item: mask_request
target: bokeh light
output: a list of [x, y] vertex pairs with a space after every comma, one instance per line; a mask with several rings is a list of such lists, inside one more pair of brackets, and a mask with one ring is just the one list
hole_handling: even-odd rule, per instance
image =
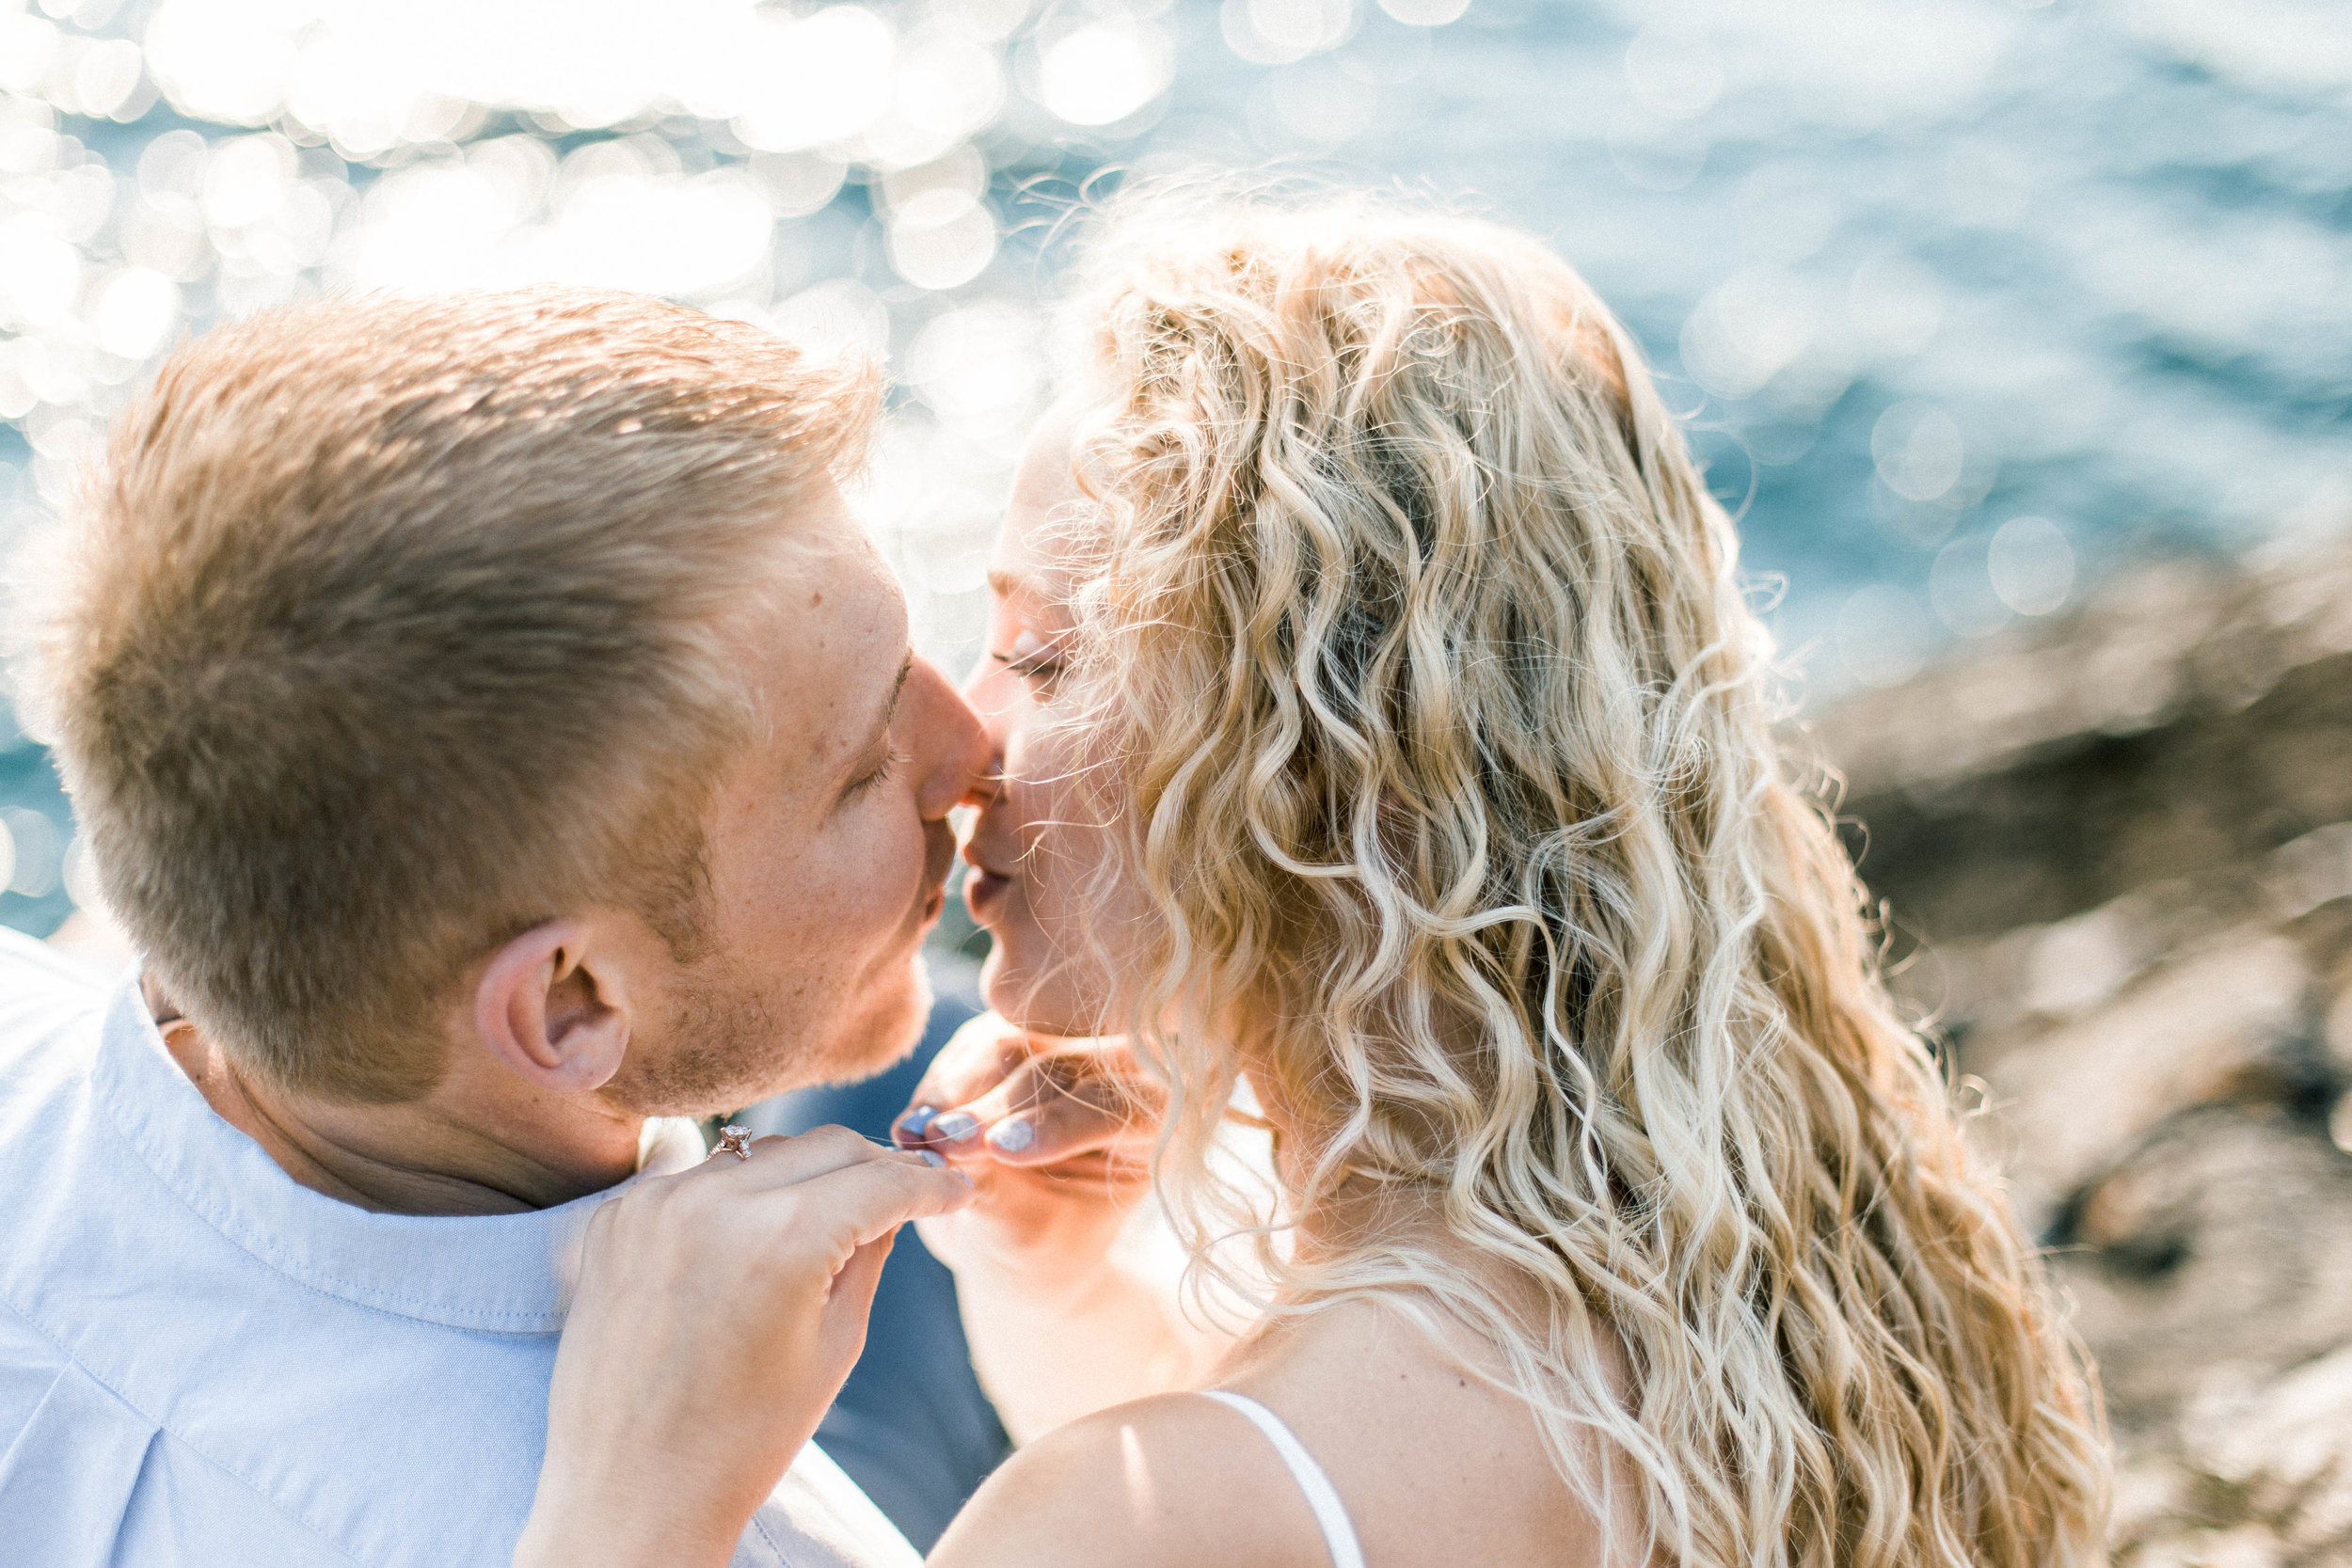
[[[1939, 648], [2075, 605], [2120, 561], [2154, 550], [2230, 548], [2352, 512], [2352, 11], [2315, 0], [2263, 0], [2258, 16], [2200, 0], [0, 0], [0, 549], [66, 504], [76, 467], [156, 357], [193, 330], [322, 290], [580, 281], [655, 292], [829, 348], [851, 343], [886, 355], [897, 391], [878, 469], [859, 503], [909, 583], [925, 648], [953, 668], [971, 657], [982, 599], [977, 568], [1027, 422], [1051, 394], [1051, 306], [1073, 210], [1130, 178], [1265, 165], [1460, 197], [1553, 237], [1645, 343], [1718, 490], [1741, 516], [1748, 566], [1787, 577], [1780, 628], [1816, 698], [1915, 668]], [[66, 831], [72, 819], [39, 753], [6, 726], [0, 797]], [[40, 925], [64, 907], [55, 886], [36, 908], [10, 895], [0, 919]]]
[[2028, 515], [2012, 518], [2002, 524], [1990, 541], [1986, 564], [1991, 583], [2002, 603], [2020, 615], [2045, 615], [2060, 608], [2069, 597], [2075, 577], [2074, 552], [2063, 531], [2048, 518]]
[[1835, 631], [1837, 653], [1852, 677], [1866, 687], [1892, 687], [1908, 679], [1920, 671], [1933, 638], [1926, 608], [1908, 589], [1886, 582], [1866, 586], [1848, 596], [1837, 613]]
[[1073, 126], [1106, 126], [1135, 115], [1167, 88], [1171, 64], [1157, 33], [1124, 16], [1089, 21], [1044, 44], [1039, 56], [1040, 99], [1045, 108]]

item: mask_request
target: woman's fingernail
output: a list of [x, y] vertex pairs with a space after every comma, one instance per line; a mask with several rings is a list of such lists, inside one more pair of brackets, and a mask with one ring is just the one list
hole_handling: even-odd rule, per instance
[[1025, 1117], [1015, 1117], [1000, 1121], [992, 1129], [987, 1141], [995, 1148], [1009, 1153], [1018, 1153], [1030, 1148], [1036, 1142], [1036, 1132], [1033, 1123]]
[[894, 1136], [902, 1135], [908, 1138], [920, 1138], [938, 1115], [937, 1108], [927, 1104], [914, 1106], [903, 1114], [893, 1124]]
[[918, 1151], [923, 1161], [929, 1165], [935, 1168], [948, 1168], [948, 1163], [946, 1158], [933, 1149], [926, 1148]]
[[960, 1142], [970, 1137], [979, 1127], [978, 1119], [970, 1113], [959, 1110], [940, 1115], [929, 1122], [928, 1129], [931, 1135], [948, 1142]]

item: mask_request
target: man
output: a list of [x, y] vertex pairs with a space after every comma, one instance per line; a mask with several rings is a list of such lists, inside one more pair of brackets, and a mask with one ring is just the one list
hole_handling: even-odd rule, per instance
[[[100, 1019], [31, 943], [0, 943], [0, 1542], [25, 1563], [502, 1563], [531, 1506], [567, 1262], [598, 1193], [702, 1158], [693, 1117], [886, 1066], [914, 1040], [927, 1006], [917, 950], [939, 908], [952, 845], [946, 820], [986, 759], [977, 726], [938, 673], [911, 654], [902, 600], [837, 492], [874, 416], [870, 373], [811, 361], [756, 329], [623, 294], [535, 291], [433, 300], [331, 300], [220, 330], [181, 351], [119, 425], [54, 584], [28, 685], [76, 801], [111, 908], [144, 957]], [[906, 1544], [820, 1452], [809, 1449], [752, 1526], [738, 1562], [909, 1561]]]

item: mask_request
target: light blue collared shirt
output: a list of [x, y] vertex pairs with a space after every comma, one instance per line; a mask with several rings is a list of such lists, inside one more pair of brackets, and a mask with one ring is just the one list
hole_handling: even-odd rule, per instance
[[[37, 942], [0, 930], [0, 1559], [47, 1568], [244, 1565], [505, 1565], [528, 1513], [544, 1446], [547, 1389], [580, 1236], [600, 1195], [544, 1212], [493, 1217], [418, 1217], [368, 1212], [304, 1188], [214, 1111], [168, 1055], [133, 978], [111, 995]], [[756, 1516], [734, 1556], [738, 1568], [913, 1568], [916, 1554], [872, 1503], [812, 1444]], [[703, 1155], [691, 1121], [656, 1127], [640, 1174], [682, 1170]], [[712, 1419], [725, 1420], [725, 1389], [711, 1389]]]

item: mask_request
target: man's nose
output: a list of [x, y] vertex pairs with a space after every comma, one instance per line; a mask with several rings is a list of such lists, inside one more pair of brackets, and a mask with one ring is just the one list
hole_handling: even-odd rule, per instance
[[916, 658], [902, 706], [919, 727], [914, 739], [916, 750], [928, 762], [918, 780], [918, 807], [925, 819], [936, 819], [980, 792], [993, 773], [993, 749], [980, 717], [929, 659]]
[[984, 759], [977, 776], [969, 803], [985, 807], [993, 798], [1006, 768], [1006, 754], [1020, 692], [1014, 683], [1018, 680], [1002, 663], [983, 652], [960, 688], [961, 698], [976, 713], [983, 730]]

